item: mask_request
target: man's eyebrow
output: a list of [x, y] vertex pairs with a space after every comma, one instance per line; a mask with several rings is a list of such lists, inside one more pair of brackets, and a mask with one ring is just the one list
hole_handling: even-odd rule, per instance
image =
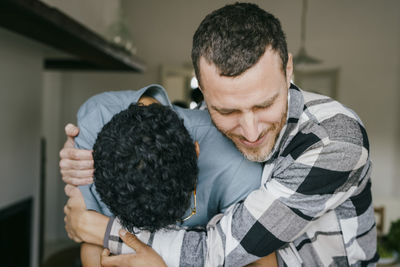
[[[268, 107], [272, 105], [276, 99], [278, 97], [279, 93], [277, 93], [272, 96], [272, 97], [261, 103], [253, 106], [252, 108], [264, 108]], [[239, 111], [239, 109], [236, 109], [220, 108], [213, 105], [210, 107], [218, 112], [223, 113], [230, 113]]]
[[212, 105], [211, 108], [215, 110], [220, 113], [231, 113], [236, 111], [240, 111], [237, 109], [233, 109], [219, 108], [215, 106]]
[[261, 108], [267, 107], [272, 105], [278, 96], [278, 93], [276, 93], [276, 94], [272, 96], [272, 97], [261, 103], [257, 105], [256, 105], [252, 107]]

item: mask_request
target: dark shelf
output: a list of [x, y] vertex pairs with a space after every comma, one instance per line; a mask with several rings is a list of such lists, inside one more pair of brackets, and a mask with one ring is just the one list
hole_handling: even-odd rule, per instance
[[77, 57], [77, 59], [46, 59], [44, 65], [46, 69], [77, 70], [102, 70], [131, 71], [142, 72], [145, 68], [144, 62], [127, 51], [114, 45], [62, 12], [45, 4], [37, 0], [0, 0], [0, 26], [12, 31], [18, 33], [52, 47], [68, 53]]

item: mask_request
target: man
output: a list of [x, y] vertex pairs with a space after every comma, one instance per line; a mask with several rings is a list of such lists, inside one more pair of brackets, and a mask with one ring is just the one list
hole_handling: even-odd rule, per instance
[[[293, 69], [292, 58], [288, 53], [284, 34], [278, 20], [270, 14], [252, 4], [239, 3], [226, 6], [211, 13], [202, 21], [193, 38], [192, 59], [195, 71], [212, 119], [217, 128], [228, 137], [249, 160], [264, 162], [263, 186], [249, 195], [244, 202], [234, 205], [222, 215], [214, 218], [204, 232], [176, 231], [175, 235], [184, 235], [179, 249], [157, 250], [164, 259], [173, 256], [180, 257], [180, 265], [234, 266], [243, 265], [280, 248], [290, 248], [298, 257], [298, 263], [307, 266], [351, 266], [374, 265], [378, 258], [376, 251], [376, 234], [371, 195], [369, 147], [368, 140], [364, 127], [355, 113], [332, 99], [300, 90], [290, 82]], [[170, 238], [175, 232], [161, 233], [156, 233], [157, 238]], [[130, 264], [141, 258], [139, 253], [128, 258]], [[114, 232], [119, 226], [115, 221], [110, 227]], [[117, 262], [120, 256], [115, 256]]]

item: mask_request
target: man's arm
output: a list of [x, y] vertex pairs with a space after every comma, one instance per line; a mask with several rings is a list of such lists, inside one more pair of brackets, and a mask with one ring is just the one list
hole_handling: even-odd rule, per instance
[[[128, 246], [135, 250], [137, 252], [134, 254], [129, 254], [113, 256], [110, 256], [110, 253], [108, 249], [104, 250], [101, 256], [101, 262], [103, 267], [111, 266], [114, 267], [138, 267], [142, 266], [165, 267], [166, 263], [162, 259], [152, 248], [143, 243], [133, 234], [122, 231], [122, 235], [120, 230], [120, 237], [124, 242]], [[268, 267], [278, 267], [277, 259], [275, 253], [273, 253], [261, 259], [246, 266], [251, 267], [259, 267], [263, 266]]]
[[101, 265], [104, 267], [130, 267], [128, 266], [139, 267], [143, 266], [145, 267], [149, 266], [156, 267], [165, 267], [167, 266], [163, 260], [153, 249], [142, 242], [134, 235], [123, 230], [119, 232], [120, 238], [131, 248], [135, 250], [138, 253], [134, 254], [124, 255], [110, 256], [110, 253], [108, 249], [104, 249], [104, 250], [101, 256]]
[[103, 248], [102, 246], [95, 245], [87, 243], [83, 243], [81, 246], [81, 258], [82, 266], [85, 267], [99, 267], [100, 265], [100, 259]]
[[278, 261], [277, 263], [276, 253], [274, 252], [269, 255], [264, 257], [257, 261], [246, 265], [246, 267], [263, 267], [261, 266], [268, 267], [278, 267]]
[[[103, 238], [108, 219], [107, 217], [101, 216], [95, 212], [86, 210], [82, 197], [82, 194], [72, 186], [66, 186], [65, 192], [70, 198], [66, 206], [66, 228], [71, 238], [77, 241], [91, 242], [99, 246], [87, 243], [83, 243], [81, 249], [81, 259], [85, 266], [98, 266], [101, 252], [101, 246], [103, 243]], [[252, 264], [257, 264], [252, 266], [277, 266], [273, 264], [276, 261], [275, 252], [267, 256]], [[66, 128], [66, 133], [70, 144], [73, 148], [73, 137], [79, 131], [73, 124]], [[109, 259], [110, 262], [119, 259], [114, 257]], [[140, 255], [142, 260], [146, 259], [144, 255]], [[146, 256], [150, 256], [154, 254], [149, 254]], [[79, 175], [79, 172], [74, 173]], [[137, 262], [137, 257], [135, 259]]]
[[84, 201], [82, 194], [79, 189], [74, 186], [70, 185], [65, 185], [65, 193], [69, 198], [64, 208], [65, 218], [64, 216], [65, 228], [69, 237], [76, 242], [84, 242], [93, 244], [101, 246], [103, 245], [103, 238], [105, 234], [109, 220], [109, 218], [97, 212], [87, 210]]
[[[244, 202], [234, 205], [223, 215], [215, 217], [209, 224], [206, 231], [188, 229], [159, 231], [152, 246], [164, 259], [168, 263], [169, 258], [180, 257], [180, 265], [190, 265], [195, 262], [201, 266], [205, 265], [218, 266], [223, 264], [228, 265], [244, 265], [269, 254], [287, 244], [303, 234], [313, 221], [335, 208], [346, 200], [353, 194], [360, 191], [366, 186], [369, 179], [369, 159], [368, 152], [357, 139], [355, 144], [348, 137], [337, 140], [323, 140], [323, 142], [314, 142], [309, 146], [295, 147], [304, 151], [292, 151], [294, 155], [286, 158], [285, 168], [279, 168], [272, 174], [272, 178], [260, 189], [251, 193]], [[118, 230], [118, 222], [114, 221], [108, 243], [110, 248], [118, 248], [113, 237]], [[159, 243], [168, 243], [173, 237], [179, 244], [178, 249], [174, 246], [159, 247]], [[297, 137], [302, 142], [307, 142], [300, 133]]]
[[[225, 261], [239, 262], [245, 264], [255, 261], [258, 257], [264, 256], [277, 249], [297, 236], [302, 233], [312, 218], [322, 215], [328, 209], [332, 209], [353, 193], [360, 177], [354, 176], [360, 174], [360, 170], [353, 173], [353, 177], [337, 176], [332, 176], [329, 183], [325, 185], [303, 183], [303, 187], [310, 192], [317, 192], [328, 191], [318, 197], [314, 194], [305, 195], [301, 202], [288, 196], [286, 200], [278, 199], [277, 196], [283, 196], [294, 193], [286, 183], [287, 178], [298, 174], [299, 166], [307, 166], [307, 160], [313, 160], [308, 164], [313, 166], [315, 157], [323, 147], [315, 146], [303, 153], [291, 162], [285, 170], [278, 170], [273, 178], [261, 189], [252, 193], [244, 202], [231, 208], [225, 215], [209, 225], [206, 232], [189, 230], [169, 231], [162, 233], [157, 233], [157, 239], [167, 243], [174, 236], [178, 236], [174, 246], [157, 247], [157, 242], [153, 242], [154, 249], [162, 255], [168, 262], [168, 258], [180, 257], [182, 263], [193, 264], [193, 259], [202, 259], [208, 262], [218, 264]], [[341, 159], [346, 162], [337, 162], [338, 166], [349, 166], [349, 161], [344, 152], [355, 145], [333, 143], [324, 145], [327, 150], [332, 152], [319, 157], [322, 162], [332, 162], [331, 157]], [[349, 152], [357, 161], [358, 168], [362, 169], [366, 163], [368, 153], [361, 152], [358, 146], [355, 153]], [[303, 219], [308, 209], [316, 206], [311, 203], [318, 203], [318, 207], [324, 206], [326, 210], [310, 211], [315, 213], [314, 217], [307, 215], [309, 219]], [[338, 198], [327, 192], [339, 186], [349, 189]], [[111, 237], [107, 242], [110, 248], [120, 246], [113, 243]], [[113, 227], [114, 231], [111, 236], [118, 230], [118, 222], [114, 222]], [[238, 249], [243, 251], [235, 255]], [[264, 220], [268, 218], [266, 227]], [[329, 149], [332, 144], [335, 149]], [[263, 248], [257, 245], [263, 243]], [[111, 251], [117, 254], [121, 251]], [[315, 176], [307, 179], [319, 178]], [[275, 237], [284, 235], [280, 239]], [[233, 247], [229, 244], [238, 244]], [[260, 206], [260, 202], [266, 205]], [[276, 227], [276, 225], [282, 226], [282, 228]], [[204, 261], [198, 264], [203, 265]], [[297, 203], [298, 207], [293, 207]]]

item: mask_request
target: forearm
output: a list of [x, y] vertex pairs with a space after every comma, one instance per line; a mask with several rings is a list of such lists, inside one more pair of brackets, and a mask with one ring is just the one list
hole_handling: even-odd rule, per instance
[[[205, 245], [206, 237], [206, 233], [203, 231], [183, 229], [176, 227], [174, 229], [166, 230], [161, 230], [153, 234], [146, 231], [135, 231], [136, 237], [146, 244], [152, 247], [164, 260], [167, 266], [205, 266], [204, 263], [206, 252], [204, 245], [198, 245], [197, 242], [201, 243]], [[109, 249], [112, 254], [129, 254], [134, 252], [132, 248], [121, 242], [118, 232], [122, 227], [118, 220], [119, 219], [110, 219], [110, 226], [107, 230], [106, 238], [104, 246]], [[189, 245], [190, 240], [197, 245], [188, 249], [187, 251], [183, 249], [185, 245]], [[191, 239], [191, 233], [193, 233], [193, 239]], [[185, 256], [180, 252], [184, 252]]]
[[[258, 224], [256, 220], [250, 221], [247, 208], [243, 203], [230, 208], [224, 215], [221, 214], [214, 217], [209, 223], [206, 229], [186, 229], [164, 230], [155, 233], [156, 236], [152, 238], [147, 234], [142, 232], [137, 235], [139, 239], [151, 246], [164, 259], [168, 266], [177, 266], [181, 265], [186, 266], [198, 266], [245, 265], [256, 261], [280, 248], [284, 243], [274, 238], [272, 234], [266, 235], [258, 235], [252, 231]], [[116, 219], [112, 226], [109, 241], [106, 243], [113, 254], [129, 253], [127, 246], [118, 242], [118, 231], [121, 227]], [[254, 195], [254, 192], [250, 198], [252, 203], [260, 203], [259, 194]], [[248, 233], [244, 235], [238, 236], [238, 234]], [[250, 238], [254, 243], [248, 242]], [[152, 239], [152, 243], [147, 242]], [[243, 250], [244, 245], [247, 250]]]
[[[355, 189], [354, 184], [360, 179], [351, 179], [345, 176], [343, 180], [351, 188], [334, 198], [329, 193], [333, 186], [344, 186], [335, 182], [337, 177], [341, 178], [342, 172], [335, 173], [326, 168], [325, 173], [329, 173], [334, 185], [327, 183], [326, 188], [314, 183], [307, 183], [306, 190], [311, 190], [312, 194], [303, 194], [304, 184], [295, 185], [286, 177], [296, 177], [301, 181], [314, 181], [320, 177], [319, 173], [311, 172], [301, 179], [298, 175], [299, 164], [293, 158], [288, 158], [284, 169], [272, 174], [271, 179], [264, 186], [248, 195], [245, 201], [229, 208], [224, 215], [218, 215], [209, 222], [206, 231], [179, 230], [175, 231], [160, 231], [155, 233], [156, 237], [151, 245], [164, 259], [169, 266], [169, 258], [179, 258], [179, 264], [183, 265], [196, 263], [201, 266], [244, 265], [251, 263], [281, 248], [285, 250], [285, 262], [290, 258], [297, 262], [301, 261], [296, 254], [296, 247], [292, 251], [286, 244], [293, 241], [299, 236], [305, 232], [316, 216], [320, 217], [334, 207], [341, 204]], [[312, 162], [306, 161], [313, 159], [316, 151], [310, 149], [300, 157], [304, 169], [307, 164], [312, 169]], [[330, 155], [324, 155], [326, 162], [332, 161], [332, 158], [340, 158], [338, 154]], [[299, 188], [299, 195], [291, 189], [294, 185]], [[331, 223], [326, 225], [327, 230], [331, 231]], [[335, 150], [339, 154], [343, 149]], [[165, 247], [158, 244], [163, 243]]]
[[89, 243], [94, 245], [103, 246], [104, 237], [109, 219], [110, 218], [94, 211], [86, 211], [81, 217], [79, 222], [77, 231], [78, 231], [81, 238], [84, 242]]
[[102, 246], [95, 245], [87, 243], [82, 243], [81, 248], [81, 260], [83, 267], [96, 267], [100, 266], [100, 257], [103, 250]]
[[276, 257], [276, 253], [274, 252], [269, 255], [262, 258], [254, 262], [247, 265], [245, 266], [248, 267], [263, 267], [261, 266], [270, 267], [278, 267], [277, 259]]

